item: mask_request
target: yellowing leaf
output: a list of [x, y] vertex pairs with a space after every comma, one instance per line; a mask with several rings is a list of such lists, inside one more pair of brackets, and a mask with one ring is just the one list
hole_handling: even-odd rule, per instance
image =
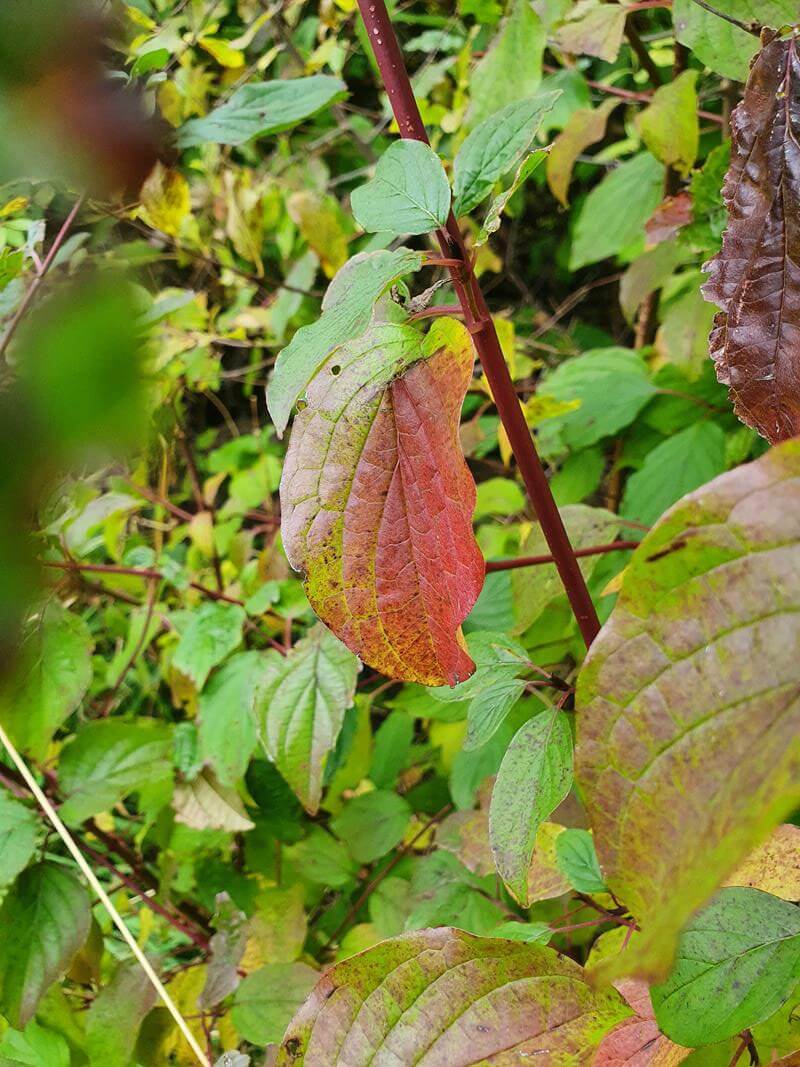
[[647, 147], [662, 162], [673, 167], [685, 177], [692, 168], [697, 155], [699, 140], [698, 103], [696, 89], [697, 70], [687, 70], [669, 83], [657, 89], [653, 96], [652, 103], [637, 117], [637, 124]]
[[167, 167], [158, 162], [141, 189], [139, 215], [150, 225], [171, 236], [177, 236], [184, 221], [189, 215], [191, 206], [189, 186], [185, 178], [176, 170]]
[[218, 781], [210, 770], [206, 768], [192, 782], [175, 787], [173, 802], [176, 821], [197, 830], [213, 829], [240, 832], [253, 829], [254, 825], [247, 816], [238, 794], [230, 786], [224, 786]]
[[351, 231], [336, 200], [331, 196], [320, 197], [309, 190], [291, 194], [287, 204], [288, 213], [302, 235], [319, 258], [326, 276], [330, 278], [344, 265], [348, 257], [348, 243]]
[[206, 37], [201, 37], [197, 43], [222, 66], [232, 69], [236, 69], [244, 66], [245, 60], [244, 53], [233, 47], [230, 42], [220, 38]]
[[553, 194], [564, 207], [568, 205], [568, 188], [574, 165], [578, 157], [586, 148], [604, 138], [609, 115], [620, 102], [612, 98], [605, 101], [596, 108], [581, 108], [573, 113], [564, 129], [554, 141], [547, 159], [547, 182]]
[[788, 901], [800, 901], [800, 827], [790, 824], [785, 824], [776, 828], [768, 839], [754, 850], [723, 883], [728, 886], [743, 886], [755, 888]]

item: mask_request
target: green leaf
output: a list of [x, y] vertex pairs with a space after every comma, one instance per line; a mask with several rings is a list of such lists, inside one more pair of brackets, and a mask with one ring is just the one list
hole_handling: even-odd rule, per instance
[[312, 815], [319, 807], [326, 760], [335, 745], [343, 724], [345, 711], [353, 704], [358, 664], [356, 657], [320, 622], [283, 658], [272, 660], [269, 679], [261, 686], [257, 699], [257, 720], [260, 739], [265, 751], [306, 808]]
[[566, 713], [554, 708], [545, 711], [531, 719], [520, 728], [507, 749], [493, 788], [490, 811], [490, 839], [496, 867], [509, 890], [522, 906], [529, 905], [528, 873], [540, 824], [549, 816], [567, 795], [572, 783], [572, 736]]
[[[713, 71], [733, 80], [746, 81], [750, 60], [759, 47], [759, 38], [745, 31], [697, 5], [693, 0], [675, 0], [673, 7], [673, 18], [677, 39], [693, 51], [698, 59]], [[712, 5], [714, 9], [746, 23], [777, 28], [794, 23], [798, 17], [794, 0], [720, 0]]]
[[661, 978], [670, 964], [675, 937], [691, 914], [800, 801], [797, 772], [800, 739], [797, 692], [800, 680], [798, 604], [800, 600], [800, 524], [794, 502], [800, 482], [800, 443], [794, 441], [773, 449], [757, 461], [721, 476], [675, 505], [646, 537], [629, 562], [616, 606], [589, 654], [578, 678], [576, 775], [608, 886], [631, 910], [642, 929], [614, 968]]
[[685, 256], [685, 252], [674, 242], [662, 242], [635, 259], [627, 269], [620, 282], [620, 305], [628, 322], [632, 323], [641, 304], [649, 294], [661, 288]]
[[[498, 939], [477, 937], [456, 929], [442, 928], [411, 933], [382, 943], [329, 969], [288, 1027], [276, 1061], [282, 1067], [298, 1063], [377, 1062], [382, 1050], [392, 1049], [397, 1062], [451, 1064], [516, 1062], [519, 1055], [536, 1058], [542, 1055], [552, 1067], [591, 1062], [593, 1049], [608, 1029], [630, 1012], [616, 991], [593, 991], [579, 966], [544, 947]], [[370, 1018], [369, 1028], [362, 1024], [366, 1012]]]
[[550, 941], [553, 935], [553, 930], [544, 922], [530, 922], [510, 921], [500, 925], [490, 932], [493, 937], [522, 942], [545, 945]]
[[[291, 860], [302, 874], [303, 879], [319, 885], [335, 888], [340, 888], [350, 883], [357, 877], [358, 869], [344, 845], [320, 827], [312, 826], [308, 836], [303, 840], [285, 850], [287, 858]], [[410, 717], [404, 716], [410, 721]]]
[[208, 143], [231, 145], [241, 145], [254, 138], [276, 133], [289, 128], [347, 96], [346, 86], [340, 79], [326, 75], [313, 75], [308, 77], [247, 84], [235, 91], [227, 102], [216, 108], [207, 116], [186, 122], [180, 129], [177, 136], [178, 146], [184, 149]]
[[40, 1025], [35, 1021], [31, 1021], [22, 1032], [12, 1029], [7, 1030], [0, 1039], [0, 1066], [5, 1067], [70, 1067], [71, 1060], [69, 1046], [61, 1035]]
[[36, 814], [28, 807], [12, 797], [10, 793], [4, 790], [0, 794], [0, 891], [11, 883], [26, 866], [34, 852], [38, 837], [39, 821]]
[[235, 906], [227, 892], [217, 893], [213, 922], [215, 932], [210, 940], [211, 957], [208, 963], [204, 986], [197, 1002], [199, 1009], [206, 1010], [214, 1007], [238, 988], [240, 983], [239, 966], [246, 949], [251, 927], [244, 913]]
[[51, 984], [62, 976], [88, 936], [91, 916], [89, 898], [81, 883], [62, 867], [49, 863], [41, 863], [27, 869], [19, 876], [0, 907], [0, 936], [4, 950], [0, 954], [0, 1009], [14, 1028], [24, 1028], [35, 1013], [41, 999]]
[[220, 601], [208, 601], [192, 612], [182, 632], [172, 660], [173, 667], [193, 681], [198, 691], [202, 689], [212, 669], [220, 663], [241, 644], [243, 624], [247, 616], [241, 606]]
[[191, 781], [176, 786], [173, 799], [176, 821], [196, 830], [218, 830], [232, 832], [245, 832], [254, 828], [254, 824], [248, 817], [238, 793], [230, 786], [222, 785], [208, 768], [204, 768], [198, 776]]
[[314, 323], [300, 328], [294, 335], [289, 345], [279, 353], [267, 395], [268, 409], [279, 435], [286, 429], [292, 408], [333, 349], [344, 342], [359, 337], [369, 326], [375, 303], [395, 282], [405, 275], [421, 269], [423, 254], [404, 248], [391, 251], [384, 250], [358, 254], [346, 263], [332, 280], [322, 304], [322, 314]]
[[[613, 169], [586, 197], [575, 220], [569, 266], [572, 271], [618, 254], [643, 236], [644, 225], [661, 201], [664, 175], [663, 166], [649, 152], [642, 152]], [[608, 225], [612, 218], [615, 225]]]
[[377, 790], [354, 797], [347, 802], [344, 808], [330, 824], [338, 837], [346, 844], [354, 858], [360, 863], [370, 863], [386, 854], [399, 843], [403, 836], [412, 811], [405, 799], [392, 792]]
[[530, 153], [519, 166], [512, 182], [504, 191], [494, 198], [488, 210], [482, 225], [475, 240], [475, 246], [479, 247], [487, 242], [490, 236], [498, 230], [501, 224], [503, 213], [510, 199], [548, 156], [548, 149], [539, 149]]
[[44, 613], [36, 637], [31, 639], [30, 660], [32, 664], [21, 691], [8, 698], [3, 709], [3, 723], [18, 747], [37, 760], [43, 759], [53, 734], [79, 705], [92, 679], [92, 660], [93, 641], [86, 622], [77, 615], [65, 610], [56, 602], [51, 602]]
[[[527, 0], [512, 0], [509, 14], [491, 43], [488, 50], [473, 71], [470, 80], [470, 105], [466, 122], [471, 129], [508, 105], [532, 96], [541, 82], [543, 52], [545, 45], [545, 31], [541, 20]], [[508, 76], [513, 70], [513, 77]]]
[[231, 1020], [237, 1032], [247, 1041], [263, 1046], [280, 1041], [288, 1023], [314, 986], [319, 977], [318, 973], [306, 964], [295, 962], [286, 964], [277, 963], [267, 965], [247, 976], [241, 983], [235, 994], [231, 1014]]
[[680, 937], [676, 961], [666, 983], [651, 987], [651, 997], [656, 1019], [662, 1031], [679, 1044], [689, 1047], [703, 1046], [719, 1042], [765, 1020], [781, 1007], [795, 988], [800, 972], [800, 909], [760, 890], [745, 888], [728, 888], [721, 891], [707, 908], [692, 920]]
[[259, 652], [250, 651], [235, 654], [213, 675], [200, 697], [198, 711], [199, 739], [202, 756], [211, 766], [222, 784], [233, 785], [243, 777], [257, 742], [255, 707], [258, 687], [268, 679], [272, 657]]
[[379, 159], [374, 178], [351, 193], [351, 205], [354, 216], [363, 229], [369, 232], [387, 232], [395, 234], [426, 234], [444, 225], [449, 213], [451, 196], [450, 187], [440, 159], [430, 146], [422, 142], [404, 139], [394, 142]]
[[376, 731], [374, 737], [374, 748], [369, 777], [377, 788], [391, 788], [408, 761], [414, 734], [414, 719], [403, 711], [398, 711], [390, 714]]
[[557, 836], [555, 843], [556, 858], [559, 868], [574, 890], [584, 893], [604, 892], [606, 887], [598, 861], [592, 835], [584, 829], [566, 829]]
[[59, 812], [62, 819], [68, 824], [74, 825], [93, 815], [107, 810], [129, 793], [169, 778], [172, 772], [171, 758], [172, 734], [168, 725], [141, 719], [131, 723], [110, 719], [90, 723], [82, 727], [62, 751], [59, 767], [59, 784], [64, 800]]
[[457, 153], [454, 163], [454, 213], [458, 216], [467, 214], [489, 194], [496, 181], [522, 159], [538, 131], [545, 113], [551, 110], [560, 93], [555, 92], [512, 103], [485, 120], [470, 133]]
[[[515, 624], [512, 632], [522, 633], [533, 624], [552, 601], [563, 595], [563, 586], [554, 564], [543, 564], [538, 566], [515, 569], [511, 575], [514, 604]], [[619, 531], [619, 520], [612, 512], [583, 505], [572, 505], [559, 509], [573, 548], [584, 548], [612, 541]], [[549, 551], [541, 526], [536, 523], [520, 546], [519, 555], [524, 556], [548, 555]], [[582, 558], [579, 564], [585, 579], [590, 579], [602, 556]]]
[[658, 88], [653, 95], [651, 104], [638, 115], [637, 123], [644, 142], [657, 159], [678, 171], [682, 176], [687, 176], [691, 170], [698, 152], [699, 138], [698, 102], [696, 88], [697, 70], [687, 70], [667, 84]]
[[627, 482], [620, 511], [624, 517], [649, 525], [682, 496], [708, 481], [725, 469], [725, 435], [718, 425], [709, 421], [701, 421], [690, 426], [664, 441], [649, 452], [641, 469], [632, 475]]
[[132, 1058], [141, 1024], [145, 1017], [158, 1001], [158, 997], [149, 979], [136, 960], [118, 964], [109, 982], [101, 988], [91, 1005], [86, 1017], [86, 1049], [88, 1053], [90, 1067], [128, 1067]]
[[640, 353], [619, 347], [591, 350], [561, 363], [553, 372], [543, 377], [539, 391], [560, 401], [580, 401], [580, 406], [575, 410], [549, 419], [539, 428], [538, 437], [542, 450], [547, 455], [583, 449], [631, 424], [639, 412], [656, 391]]

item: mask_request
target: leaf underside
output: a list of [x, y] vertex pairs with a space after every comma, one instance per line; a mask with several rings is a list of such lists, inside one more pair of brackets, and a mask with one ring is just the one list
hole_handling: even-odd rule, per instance
[[356, 343], [335, 350], [308, 388], [308, 405], [296, 418], [281, 484], [283, 545], [291, 565], [304, 572], [306, 593], [316, 613], [362, 661], [392, 678], [431, 685], [454, 684], [470, 675], [475, 668], [460, 639], [459, 628], [481, 591], [485, 567], [471, 528], [476, 489], [462, 455], [457, 435], [461, 404], [472, 374], [473, 350], [467, 330], [454, 320], [440, 319], [424, 340], [409, 326], [384, 324], [374, 327]]
[[603, 1033], [628, 1013], [617, 993], [592, 991], [579, 966], [543, 947], [504, 940], [478, 937], [446, 927], [413, 932], [384, 942], [328, 970], [289, 1026], [278, 1054], [277, 1064], [323, 1067], [333, 1064], [412, 1063], [422, 1067], [461, 1067], [482, 1062], [511, 1066], [532, 1057], [555, 1067], [587, 1062]]
[[773, 444], [800, 434], [800, 140], [800, 58], [795, 40], [773, 40], [760, 52], [753, 65], [743, 99], [732, 115], [733, 157], [722, 191], [730, 218], [721, 251], [707, 266], [711, 277], [703, 288], [704, 296], [722, 309], [715, 318], [710, 343], [719, 381], [728, 385], [737, 416]]
[[684, 923], [744, 857], [800, 800], [800, 658], [800, 442], [789, 442], [751, 464], [724, 475], [680, 501], [645, 539], [630, 563], [618, 604], [593, 647], [579, 678], [576, 778], [582, 790], [607, 883], [640, 921], [643, 933], [620, 959], [619, 970], [660, 978], [670, 963], [676, 935]]

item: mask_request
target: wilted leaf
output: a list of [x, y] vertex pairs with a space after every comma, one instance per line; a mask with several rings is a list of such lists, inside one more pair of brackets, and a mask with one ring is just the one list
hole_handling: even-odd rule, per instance
[[143, 186], [140, 195], [140, 212], [146, 223], [167, 234], [174, 236], [178, 234], [184, 219], [188, 217], [191, 208], [189, 187], [187, 181], [179, 171], [168, 168], [158, 163]]
[[438, 319], [424, 339], [409, 325], [377, 324], [357, 342], [336, 349], [308, 388], [308, 403], [296, 419], [281, 481], [282, 531], [287, 559], [305, 574], [305, 589], [314, 610], [364, 662], [391, 677], [433, 685], [454, 684], [472, 674], [473, 664], [459, 640], [459, 626], [475, 602], [483, 582], [484, 564], [471, 528], [476, 489], [459, 449], [458, 428], [461, 404], [472, 374], [473, 347], [467, 329], [452, 319]]
[[132, 723], [111, 719], [95, 721], [84, 725], [64, 748], [59, 765], [59, 787], [65, 800], [60, 809], [60, 817], [69, 824], [76, 824], [110, 807], [129, 793], [170, 777], [172, 772], [171, 760], [172, 732], [168, 724], [141, 719]]
[[[466, 122], [471, 129], [504, 107], [532, 95], [540, 85], [542, 70], [542, 57], [545, 44], [545, 31], [541, 20], [527, 0], [512, 0], [509, 13], [486, 52], [473, 71], [470, 80], [470, 105]], [[513, 77], [509, 77], [509, 71], [513, 71]]]
[[685, 191], [664, 199], [647, 222], [645, 228], [648, 244], [657, 245], [663, 242], [670, 241], [678, 234], [681, 229], [690, 223], [697, 209], [693, 207], [692, 195]]
[[[799, 800], [797, 609], [800, 604], [800, 522], [794, 505], [800, 483], [800, 446], [794, 441], [718, 479], [684, 499], [663, 518], [634, 553], [616, 606], [579, 675], [576, 772], [607, 883], [638, 919], [643, 931], [624, 955], [624, 969], [638, 974], [664, 976], [676, 935], [690, 915]], [[768, 650], [769, 670], [762, 671], [760, 650]]]
[[235, 91], [228, 101], [203, 118], [193, 119], [183, 125], [178, 133], [178, 147], [187, 148], [208, 143], [241, 145], [255, 137], [261, 137], [287, 129], [346, 96], [346, 86], [340, 79], [326, 75], [314, 75], [309, 77], [247, 84]]
[[732, 1036], [771, 1016], [789, 996], [796, 985], [800, 968], [800, 911], [793, 905], [755, 889], [729, 888], [723, 890], [689, 925], [681, 935], [675, 965], [665, 983], [651, 988], [652, 1003], [659, 1026], [672, 1040], [689, 1047], [709, 1045]]
[[331, 283], [323, 301], [321, 316], [313, 323], [298, 330], [287, 347], [279, 353], [267, 395], [268, 408], [279, 435], [285, 430], [293, 405], [302, 395], [333, 349], [347, 341], [358, 337], [368, 328], [375, 303], [400, 277], [419, 269], [423, 261], [423, 254], [400, 247], [393, 251], [381, 250], [371, 253], [362, 253], [352, 258], [338, 273]]
[[[286, 1031], [277, 1061], [282, 1066], [301, 1062], [307, 1067], [325, 1067], [335, 1061], [365, 1063], [389, 1048], [399, 1062], [462, 1065], [484, 1062], [513, 1062], [516, 1058], [546, 1053], [548, 1063], [554, 1067], [587, 1061], [604, 1031], [628, 1013], [616, 992], [592, 992], [578, 966], [541, 946], [473, 936], [450, 927], [407, 934], [379, 945], [328, 970]], [[365, 1016], [371, 1018], [368, 1028], [361, 1024]]]
[[441, 823], [436, 832], [436, 844], [438, 848], [453, 852], [468, 870], [480, 876], [490, 874], [495, 868], [489, 840], [489, 812], [481, 808], [476, 810], [458, 811], [451, 814]]
[[579, 0], [569, 12], [568, 19], [557, 29], [555, 36], [556, 43], [560, 49], [578, 55], [592, 55], [611, 63], [616, 60], [622, 41], [626, 15], [625, 7], [615, 2], [605, 3], [600, 0]]
[[246, 947], [249, 933], [246, 916], [233, 903], [227, 893], [221, 893], [217, 897], [213, 923], [216, 930], [210, 940], [211, 955], [208, 964], [204, 987], [198, 999], [198, 1005], [203, 1011], [212, 1008], [237, 989], [240, 981], [238, 968]]
[[280, 1041], [286, 1027], [296, 1010], [301, 1006], [319, 978], [319, 973], [304, 963], [295, 962], [286, 964], [276, 963], [267, 965], [244, 979], [235, 994], [232, 1010], [232, 1020], [237, 1031], [246, 1040], [261, 1046]]
[[351, 192], [351, 205], [354, 216], [362, 228], [370, 232], [388, 232], [396, 234], [425, 234], [445, 224], [450, 210], [451, 190], [441, 162], [435, 152], [425, 142], [403, 139], [394, 142], [379, 159], [373, 179]]
[[608, 117], [620, 101], [612, 98], [605, 101], [596, 108], [582, 108], [572, 113], [564, 129], [555, 140], [547, 160], [547, 175], [548, 185], [554, 195], [565, 208], [568, 203], [568, 188], [574, 165], [579, 155], [588, 147], [602, 139], [605, 135]]
[[560, 93], [543, 93], [530, 99], [516, 101], [486, 119], [470, 133], [457, 153], [454, 163], [454, 213], [459, 216], [467, 214], [489, 194], [496, 181], [519, 162], [531, 144], [541, 124], [544, 114], [552, 109]]
[[38, 837], [39, 821], [35, 812], [3, 790], [0, 794], [0, 891], [10, 884], [25, 867], [33, 854]]
[[754, 888], [789, 901], [800, 901], [800, 827], [792, 824], [785, 824], [776, 828], [767, 840], [758, 846], [736, 869], [726, 880], [725, 884], [729, 886], [740, 886]]
[[499, 229], [504, 211], [510, 199], [535, 171], [548, 155], [548, 149], [539, 149], [530, 153], [520, 164], [512, 181], [508, 188], [494, 198], [487, 212], [482, 225], [474, 241], [474, 247], [480, 247], [485, 244], [491, 234]]
[[[642, 237], [644, 225], [661, 200], [663, 184], [663, 166], [648, 152], [642, 152], [612, 169], [591, 192], [582, 204], [575, 222], [569, 266], [572, 271], [617, 254]], [[615, 226], [608, 226], [608, 220], [614, 218]]]
[[86, 1017], [86, 1041], [90, 1067], [129, 1067], [140, 1027], [144, 1018], [159, 1000], [150, 980], [136, 960], [118, 964], [113, 976], [93, 1000]]
[[565, 831], [565, 827], [555, 822], [543, 822], [539, 828], [534, 845], [532, 859], [528, 873], [528, 899], [532, 902], [554, 899], [570, 891], [571, 886], [559, 866], [556, 851], [557, 840]]
[[23, 1029], [35, 1013], [43, 995], [54, 981], [62, 976], [88, 936], [91, 916], [89, 898], [81, 883], [62, 867], [51, 863], [40, 863], [23, 871], [7, 894], [0, 909], [0, 929], [4, 948], [0, 954], [0, 1007], [10, 1024]]
[[353, 703], [358, 666], [357, 660], [325, 626], [318, 624], [283, 658], [276, 657], [272, 660], [269, 677], [260, 687], [256, 701], [256, 713], [259, 736], [267, 754], [307, 809], [313, 814], [319, 806], [326, 761], [336, 742], [343, 724], [345, 712]]
[[209, 769], [205, 769], [190, 782], [176, 786], [173, 799], [176, 821], [197, 830], [221, 830], [233, 832], [241, 832], [254, 829], [254, 824], [248, 817], [239, 796], [233, 788], [222, 785]]
[[800, 434], [800, 357], [797, 350], [800, 337], [800, 241], [796, 223], [800, 202], [800, 59], [795, 38], [768, 42], [754, 63], [743, 100], [732, 115], [733, 156], [723, 189], [729, 220], [721, 251], [707, 266], [710, 277], [703, 289], [705, 297], [723, 309], [716, 317], [710, 343], [719, 381], [728, 385], [737, 416], [772, 443]]
[[667, 84], [656, 89], [649, 106], [638, 115], [637, 123], [644, 142], [656, 158], [686, 176], [692, 168], [698, 151], [699, 139], [698, 103], [696, 90], [697, 70], [687, 70]]
[[226, 656], [237, 648], [242, 640], [242, 628], [246, 617], [244, 609], [240, 605], [217, 601], [207, 601], [191, 613], [185, 626], [181, 629], [180, 639], [174, 653], [172, 663], [174, 668], [193, 681], [198, 691], [202, 689], [212, 669], [224, 660]]
[[545, 711], [531, 719], [520, 728], [506, 751], [493, 788], [490, 812], [490, 841], [497, 869], [510, 891], [523, 907], [528, 905], [528, 874], [539, 828], [568, 793], [572, 783], [572, 736], [566, 713], [554, 708]]

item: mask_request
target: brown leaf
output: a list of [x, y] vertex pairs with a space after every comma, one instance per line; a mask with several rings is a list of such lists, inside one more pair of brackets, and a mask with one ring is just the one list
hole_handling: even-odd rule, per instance
[[654, 1016], [647, 983], [640, 980], [627, 979], [613, 983], [636, 1014], [622, 1021], [606, 1035], [597, 1049], [592, 1067], [677, 1067], [692, 1051], [677, 1045], [660, 1032]]
[[647, 241], [648, 245], [656, 245], [672, 239], [682, 227], [692, 221], [692, 199], [690, 194], [685, 191], [675, 196], [666, 198], [659, 206], [645, 225]]
[[733, 159], [722, 191], [730, 216], [721, 252], [708, 263], [710, 278], [703, 289], [705, 297], [720, 307], [711, 336], [711, 351], [719, 381], [728, 384], [736, 415], [772, 443], [800, 434], [800, 161], [800, 59], [796, 41], [775, 39], [768, 41], [754, 61], [743, 99], [732, 115]]

